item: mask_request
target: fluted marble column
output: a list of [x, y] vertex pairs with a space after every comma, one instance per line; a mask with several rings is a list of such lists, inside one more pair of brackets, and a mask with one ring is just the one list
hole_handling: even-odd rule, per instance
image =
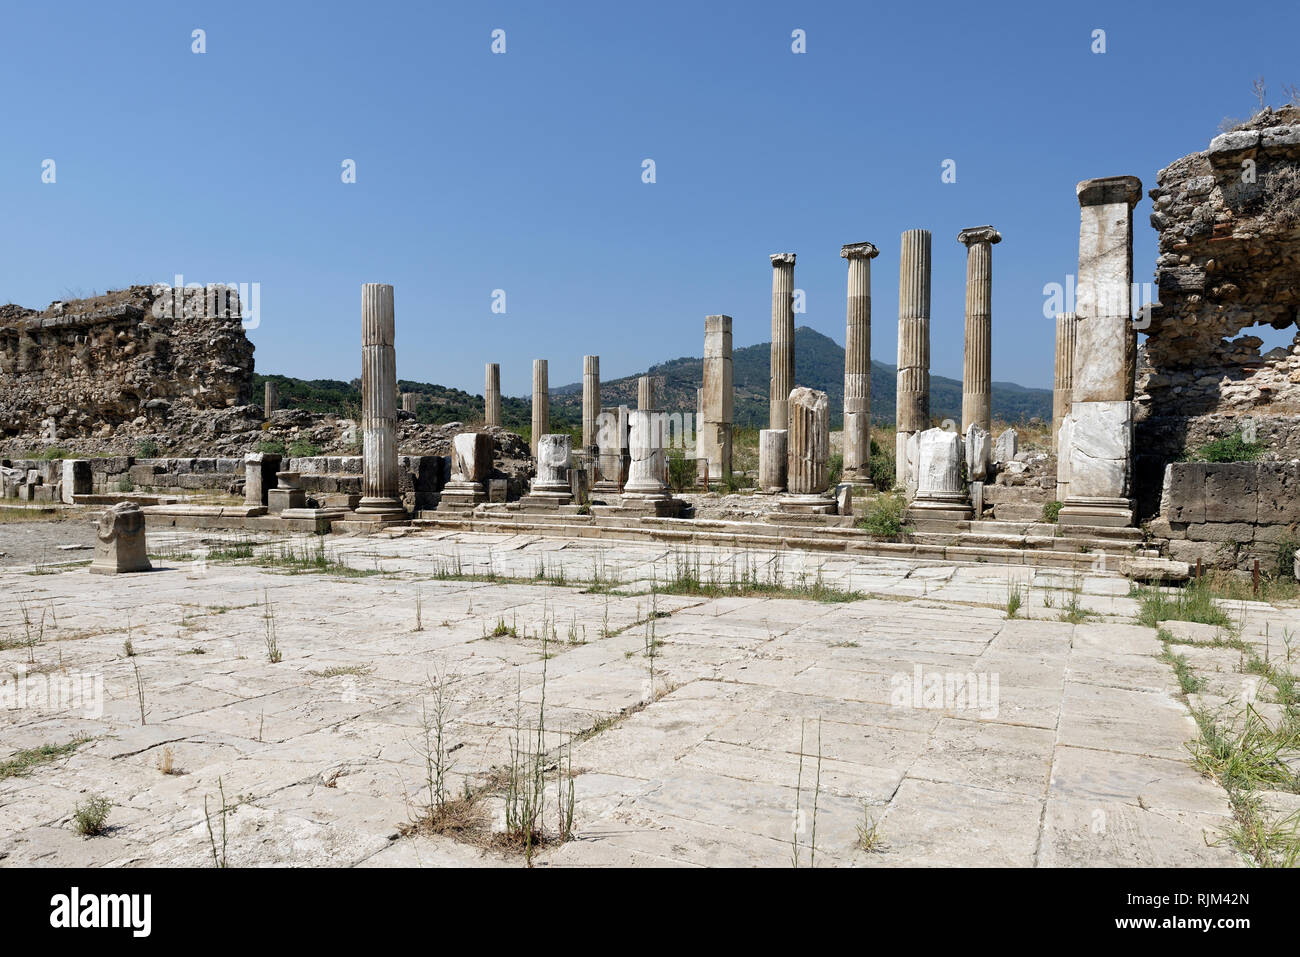
[[498, 363], [487, 363], [485, 367], [485, 391], [484, 396], [485, 402], [484, 415], [485, 427], [500, 427], [501, 423], [500, 368]]
[[583, 388], [582, 449], [588, 465], [594, 473], [596, 460], [598, 455], [597, 428], [597, 421], [600, 414], [600, 389], [599, 356], [589, 355], [583, 357]]
[[961, 430], [963, 435], [973, 423], [991, 432], [991, 246], [1000, 242], [1002, 237], [991, 225], [962, 229], [957, 239], [968, 248], [966, 280], [964, 369]]
[[638, 410], [647, 411], [652, 411], [656, 410], [655, 382], [652, 376], [646, 375], [638, 378]]
[[278, 386], [276, 382], [272, 380], [267, 380], [264, 385], [264, 418], [269, 419], [272, 413], [278, 409], [279, 405], [279, 399]]
[[397, 459], [394, 292], [392, 284], [363, 284], [362, 297], [362, 361], [363, 495], [355, 513], [370, 520], [403, 520], [408, 517], [400, 499]]
[[711, 481], [726, 481], [731, 474], [734, 409], [734, 383], [732, 341], [732, 318], [724, 315], [706, 316], [703, 367], [703, 387], [699, 393], [700, 423], [698, 431], [698, 456], [708, 461], [708, 473]]
[[896, 404], [896, 486], [901, 488], [909, 484], [907, 453], [907, 441], [911, 435], [929, 428], [930, 356], [931, 235], [928, 230], [918, 229], [902, 233], [900, 263], [898, 350]]
[[873, 487], [870, 472], [870, 415], [871, 393], [870, 365], [871, 337], [871, 298], [870, 273], [871, 259], [878, 255], [878, 249], [871, 242], [842, 245], [841, 256], [848, 261], [848, 274], [843, 425], [843, 480], [869, 489]]
[[538, 455], [538, 444], [541, 436], [550, 433], [549, 406], [548, 363], [547, 359], [535, 359], [533, 363], [533, 383], [531, 421], [531, 450], [535, 461]]
[[1054, 451], [1059, 451], [1059, 438], [1061, 425], [1064, 419], [1070, 412], [1072, 397], [1073, 367], [1078, 317], [1077, 313], [1065, 313], [1056, 315], [1056, 333], [1053, 406], [1052, 438]]
[[787, 429], [789, 392], [793, 389], [795, 354], [793, 298], [795, 253], [778, 253], [769, 256], [773, 268], [772, 283], [769, 430]]
[[646, 409], [639, 409], [629, 413], [629, 429], [630, 465], [628, 477], [624, 489], [624, 499], [653, 499], [670, 497], [664, 478], [666, 462], [666, 447], [663, 418], [658, 412]]

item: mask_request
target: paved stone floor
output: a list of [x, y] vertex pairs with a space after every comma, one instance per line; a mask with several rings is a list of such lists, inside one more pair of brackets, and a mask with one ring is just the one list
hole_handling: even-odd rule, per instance
[[[488, 832], [503, 827], [504, 797], [491, 775], [508, 764], [516, 724], [535, 724], [544, 699], [546, 747], [571, 749], [575, 839], [540, 850], [535, 865], [792, 865], [815, 866], [980, 865], [1235, 865], [1245, 862], [1220, 836], [1231, 819], [1225, 792], [1191, 768], [1185, 744], [1197, 731], [1153, 630], [1135, 625], [1128, 581], [1116, 576], [986, 564], [959, 566], [864, 557], [764, 553], [462, 533], [328, 539], [325, 555], [367, 574], [354, 576], [201, 558], [214, 534], [177, 530], [151, 537], [150, 551], [169, 553], [152, 573], [101, 578], [77, 567], [0, 568], [0, 679], [53, 687], [56, 677], [102, 681], [102, 714], [93, 700], [0, 710], [0, 760], [23, 749], [90, 739], [24, 774], [0, 777], [0, 860], [9, 865], [212, 864], [208, 822], [226, 795], [227, 854], [231, 864], [520, 866], [523, 857], [483, 840], [401, 833], [423, 802], [427, 768], [420, 749], [434, 682], [448, 689], [451, 790], [478, 789]], [[706, 582], [750, 578], [862, 592], [854, 601], [660, 594], [657, 587], [686, 569]], [[114, 803], [106, 835], [84, 839], [70, 826], [75, 805], [96, 795]], [[262, 546], [267, 554], [312, 553], [318, 540], [295, 539]], [[1007, 620], [1004, 604], [1016, 583], [1030, 586], [1019, 618]], [[1081, 625], [1058, 620], [1069, 600], [1098, 614]], [[1300, 615], [1254, 604], [1242, 614], [1295, 622]], [[857, 848], [858, 829], [869, 819], [877, 826], [877, 849]], [[268, 605], [282, 662], [267, 661]], [[547, 826], [556, 818], [554, 773], [547, 777]], [[178, 774], [159, 770], [169, 748]], [[530, 581], [473, 580], [473, 576], [511, 576]]]

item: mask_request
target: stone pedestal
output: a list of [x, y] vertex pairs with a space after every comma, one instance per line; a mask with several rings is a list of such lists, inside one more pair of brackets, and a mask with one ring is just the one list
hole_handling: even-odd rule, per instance
[[532, 454], [535, 460], [539, 455], [539, 444], [541, 437], [550, 433], [549, 407], [548, 361], [544, 359], [535, 359], [533, 363], [531, 417], [531, 433], [530, 442]]
[[152, 567], [147, 556], [145, 517], [140, 505], [133, 502], [123, 502], [112, 506], [104, 511], [96, 522], [95, 554], [89, 569], [92, 574], [112, 574], [147, 571]]
[[362, 384], [363, 496], [355, 512], [358, 518], [370, 522], [405, 522], [409, 517], [401, 501], [397, 463], [395, 333], [393, 287], [389, 284], [364, 284], [362, 292], [362, 323], [363, 355]]
[[488, 499], [485, 483], [493, 466], [494, 446], [492, 435], [485, 432], [459, 433], [452, 440], [452, 476], [441, 492], [437, 511], [446, 511], [471, 509]]
[[276, 477], [281, 465], [281, 455], [266, 453], [250, 453], [245, 456], [245, 504], [250, 507], [267, 506], [267, 492], [277, 485]]
[[485, 367], [484, 417], [485, 427], [500, 427], [501, 421], [500, 368], [498, 363], [487, 363]]
[[788, 403], [787, 457], [786, 485], [788, 493], [778, 503], [782, 511], [829, 514], [835, 511], [835, 499], [828, 494], [829, 436], [829, 405], [826, 393], [798, 386], [790, 392]]
[[785, 491], [787, 479], [788, 430], [784, 429], [766, 429], [759, 432], [759, 490], [764, 493], [773, 494]]
[[537, 468], [536, 475], [531, 484], [529, 494], [520, 501], [527, 506], [557, 507], [571, 504], [573, 499], [569, 474], [571, 464], [572, 440], [568, 434], [545, 434], [538, 437]]
[[1122, 176], [1084, 181], [1077, 186], [1081, 217], [1076, 307], [1078, 316], [1072, 369], [1070, 446], [1061, 445], [1057, 455], [1068, 457], [1068, 492], [1057, 521], [1063, 526], [1097, 525], [1128, 527], [1134, 523], [1134, 505], [1131, 486], [1132, 472], [1133, 374], [1136, 352], [1136, 334], [1132, 321], [1132, 209], [1141, 197], [1141, 183], [1136, 177]]
[[703, 387], [699, 394], [700, 422], [697, 441], [697, 456], [707, 462], [709, 481], [724, 482], [730, 478], [732, 467], [732, 446], [734, 415], [734, 383], [732, 349], [732, 318], [724, 315], [706, 316], [703, 367]]
[[306, 494], [301, 485], [301, 474], [295, 471], [282, 471], [276, 473], [276, 487], [267, 490], [267, 503], [269, 514], [278, 515], [288, 509], [306, 509]]
[[793, 278], [796, 253], [779, 253], [769, 256], [773, 270], [772, 280], [769, 429], [782, 430], [787, 428], [787, 407], [789, 394], [794, 385], [794, 371], [795, 355], [793, 298], [794, 286]]
[[870, 263], [879, 251], [871, 242], [842, 245], [840, 255], [848, 261], [848, 275], [843, 419], [843, 481], [856, 485], [863, 491], [874, 490], [870, 469], [870, 442], [871, 372], [870, 368], [871, 318]]
[[1014, 428], [1008, 428], [998, 436], [993, 448], [992, 461], [997, 464], [1003, 464], [1014, 461], [1019, 451], [1018, 444], [1018, 431]]
[[962, 433], [974, 424], [986, 430], [991, 429], [991, 248], [1003, 238], [991, 225], [962, 229], [957, 239], [968, 248], [965, 307], [965, 337], [962, 411]]
[[938, 519], [954, 521], [968, 520], [973, 516], [970, 501], [962, 480], [963, 440], [959, 434], [942, 429], [934, 428], [919, 433], [916, 438], [916, 496], [908, 506], [909, 514], [918, 519]]
[[904, 231], [901, 239], [896, 407], [897, 444], [895, 485], [903, 489], [913, 483], [907, 472], [907, 442], [910, 436], [929, 428], [930, 371], [931, 234], [927, 229]]

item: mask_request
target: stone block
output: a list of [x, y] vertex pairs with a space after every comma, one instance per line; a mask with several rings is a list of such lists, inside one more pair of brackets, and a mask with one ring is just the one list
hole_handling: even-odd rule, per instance
[[[1226, 523], [1256, 523], [1258, 512], [1258, 485], [1259, 471], [1257, 463], [1212, 463], [1206, 465], [1205, 482], [1205, 520], [1209, 522]], [[1249, 541], [1253, 536], [1249, 535], [1237, 540]]]
[[478, 483], [483, 481], [492, 470], [494, 458], [494, 442], [490, 433], [481, 432], [459, 433], [453, 438], [452, 473], [452, 481]]
[[1128, 498], [1132, 435], [1132, 404], [1126, 401], [1100, 402], [1076, 402], [1071, 413], [1069, 480], [1069, 498]]
[[1165, 468], [1160, 510], [1161, 516], [1171, 523], [1202, 523], [1206, 520], [1205, 501], [1205, 485], [1206, 463], [1171, 463]]
[[965, 454], [968, 472], [968, 478], [972, 481], [985, 481], [988, 476], [988, 469], [992, 456], [992, 441], [990, 432], [976, 424], [972, 424], [967, 430], [965, 438]]
[[112, 506], [104, 511], [96, 522], [96, 534], [95, 555], [89, 570], [94, 574], [114, 574], [152, 570], [147, 556], [147, 552], [144, 514], [140, 506], [133, 502], [123, 502]]
[[1186, 530], [1187, 538], [1192, 541], [1240, 544], [1249, 543], [1254, 540], [1255, 527], [1252, 523], [1209, 522], [1201, 524], [1188, 525]]
[[1257, 472], [1257, 509], [1256, 520], [1259, 525], [1286, 525], [1300, 521], [1300, 464], [1285, 462], [1262, 462], [1255, 464]]

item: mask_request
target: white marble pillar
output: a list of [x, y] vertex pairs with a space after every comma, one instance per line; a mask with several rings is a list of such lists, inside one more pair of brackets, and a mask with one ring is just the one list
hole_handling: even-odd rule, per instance
[[724, 315], [706, 316], [703, 368], [703, 387], [700, 391], [700, 419], [697, 455], [707, 461], [710, 481], [726, 481], [731, 474], [734, 409], [734, 381], [732, 351], [732, 318]]
[[550, 431], [549, 408], [548, 364], [547, 359], [534, 359], [533, 364], [531, 423], [531, 449], [534, 459], [538, 458], [539, 439]]
[[1081, 213], [1076, 309], [1078, 315], [1071, 387], [1070, 444], [1058, 453], [1068, 455], [1068, 493], [1058, 519], [1062, 526], [1131, 526], [1135, 520], [1132, 490], [1133, 366], [1137, 338], [1132, 321], [1132, 272], [1133, 208], [1141, 197], [1141, 181], [1133, 176], [1121, 176], [1081, 181], [1076, 190]]
[[500, 368], [498, 363], [487, 363], [485, 367], [484, 420], [486, 427], [500, 427], [501, 421]]
[[409, 518], [400, 498], [397, 456], [394, 292], [391, 284], [367, 283], [362, 288], [362, 330], [363, 348], [362, 391], [363, 493], [355, 514], [371, 521], [400, 521]]
[[848, 278], [843, 413], [843, 465], [842, 480], [868, 490], [874, 488], [870, 473], [871, 349], [871, 259], [878, 255], [878, 249], [871, 242], [842, 245], [841, 256], [848, 261]]
[[930, 358], [931, 237], [929, 230], [917, 229], [902, 233], [900, 263], [898, 348], [896, 403], [896, 487], [903, 488], [913, 484], [908, 473], [907, 441], [913, 435], [929, 428]]
[[1000, 233], [990, 225], [963, 229], [957, 239], [967, 247], [964, 362], [962, 410], [962, 430], [963, 434], [974, 424], [991, 431], [991, 247], [1001, 241]]
[[600, 387], [599, 356], [589, 355], [583, 358], [582, 450], [589, 467], [594, 471], [598, 453], [597, 430], [597, 422], [600, 412]]

